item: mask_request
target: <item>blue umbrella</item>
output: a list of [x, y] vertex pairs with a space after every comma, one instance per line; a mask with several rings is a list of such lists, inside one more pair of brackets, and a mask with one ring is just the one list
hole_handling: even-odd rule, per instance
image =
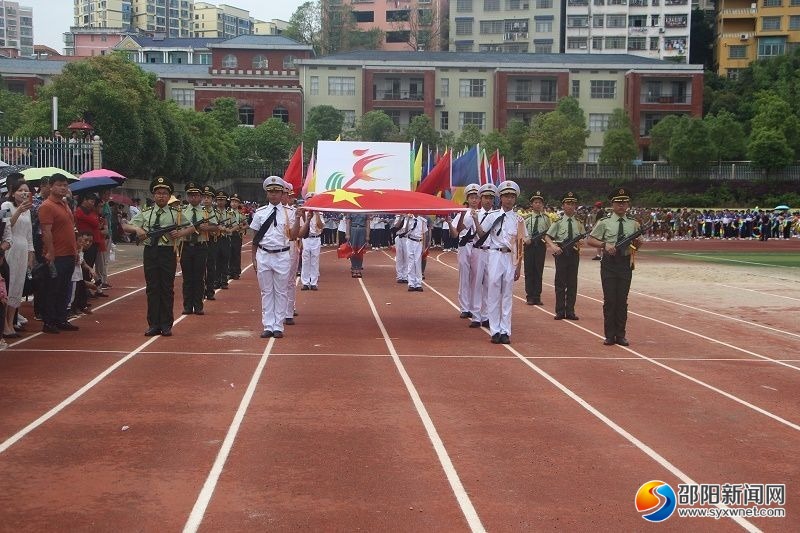
[[96, 192], [117, 187], [120, 185], [115, 179], [102, 177], [100, 178], [94, 178], [73, 182], [69, 184], [69, 188], [74, 194], [79, 193]]
[[774, 210], [789, 210], [790, 208], [789, 206], [785, 205], [779, 205], [775, 207]]

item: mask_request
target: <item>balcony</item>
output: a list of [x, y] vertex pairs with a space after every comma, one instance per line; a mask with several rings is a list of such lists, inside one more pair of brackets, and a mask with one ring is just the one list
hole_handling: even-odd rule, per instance
[[528, 38], [528, 32], [508, 32], [504, 34], [504, 41], [508, 41], [527, 40]]
[[719, 18], [724, 19], [739, 18], [743, 19], [756, 18], [757, 10], [748, 8], [729, 8], [725, 9], [721, 9], [719, 12]]
[[641, 103], [654, 104], [691, 104], [691, 96], [688, 94], [678, 94], [674, 95], [662, 94], [643, 94], [642, 96]]
[[542, 103], [556, 103], [557, 97], [555, 92], [544, 92], [544, 93], [532, 91], [508, 91], [508, 102], [516, 102], [521, 103], [525, 102]]
[[396, 90], [376, 90], [375, 96], [375, 101], [420, 101], [424, 100], [424, 95], [422, 91]]

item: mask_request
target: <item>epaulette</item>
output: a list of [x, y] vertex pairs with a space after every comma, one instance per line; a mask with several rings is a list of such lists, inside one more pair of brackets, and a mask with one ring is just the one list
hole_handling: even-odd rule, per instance
[[256, 212], [261, 210], [265, 209], [271, 205], [272, 204], [269, 204], [262, 206], [256, 209]]
[[145, 208], [141, 210], [142, 215], [143, 214], [149, 211], [153, 211], [154, 207], [155, 206], [148, 206], [150, 207], [145, 207]]

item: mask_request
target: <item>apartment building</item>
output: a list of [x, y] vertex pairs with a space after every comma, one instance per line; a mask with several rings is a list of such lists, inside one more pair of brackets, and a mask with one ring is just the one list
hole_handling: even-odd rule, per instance
[[717, 31], [715, 51], [719, 74], [734, 79], [753, 61], [790, 53], [800, 45], [800, 0], [717, 0]]
[[253, 34], [258, 35], [281, 35], [288, 27], [288, 22], [278, 19], [273, 19], [269, 21], [264, 21], [257, 19], [253, 19]]
[[560, 98], [571, 95], [577, 98], [587, 117], [590, 134], [584, 156], [585, 161], [597, 161], [610, 117], [616, 108], [624, 109], [631, 117], [641, 157], [646, 158], [650, 130], [662, 118], [670, 114], [702, 116], [703, 66], [683, 64], [626, 54], [589, 55], [472, 53], [464, 52], [404, 52], [358, 51], [298, 61], [300, 83], [304, 90], [306, 112], [316, 105], [330, 105], [344, 112], [346, 126], [353, 127], [357, 119], [369, 111], [382, 110], [400, 127], [406, 127], [414, 117], [424, 114], [429, 116], [437, 130], [459, 134], [466, 124], [475, 124], [485, 133], [505, 128], [510, 120], [518, 119], [528, 124], [539, 114], [554, 110]]
[[449, 50], [459, 52], [527, 53], [546, 54], [562, 51], [561, 43], [562, 27], [562, 10], [560, 0], [451, 0], [449, 15]]
[[346, 17], [351, 17], [357, 29], [363, 31], [378, 29], [384, 32], [381, 49], [391, 51], [426, 50], [442, 50], [442, 41], [445, 37], [448, 5], [448, 0], [321, 0], [322, 16], [322, 33], [326, 41], [330, 39], [331, 35], [346, 25]]
[[74, 27], [83, 28], [119, 28], [129, 31], [137, 31], [153, 34], [161, 34], [172, 38], [192, 36], [193, 0], [74, 0]]
[[0, 53], [8, 57], [29, 57], [33, 56], [33, 8], [21, 6], [18, 2], [0, 0]]
[[194, 11], [193, 31], [195, 37], [233, 38], [239, 35], [248, 35], [253, 33], [253, 20], [250, 16], [249, 11], [225, 4], [216, 5], [205, 2], [194, 2]]
[[120, 28], [128, 31], [132, 31], [132, 0], [74, 0], [74, 15], [73, 28]]

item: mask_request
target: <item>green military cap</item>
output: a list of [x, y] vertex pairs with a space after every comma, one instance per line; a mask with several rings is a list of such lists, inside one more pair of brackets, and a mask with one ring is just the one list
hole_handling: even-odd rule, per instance
[[616, 189], [614, 193], [611, 196], [611, 202], [626, 202], [630, 201], [630, 196], [629, 192], [625, 189], [620, 187], [620, 188]]
[[577, 203], [577, 198], [573, 192], [569, 192], [562, 198], [562, 203], [572, 202]]
[[241, 202], [241, 199], [238, 193], [235, 193], [231, 195], [229, 199], [230, 201], [234, 201], [235, 200]]
[[174, 186], [172, 182], [167, 178], [163, 176], [157, 176], [151, 181], [150, 186], [150, 190], [153, 194], [157, 189], [162, 188], [166, 188], [171, 195], [174, 190]]
[[185, 192], [188, 193], [200, 193], [202, 192], [199, 186], [194, 182], [188, 182], [185, 186]]
[[203, 195], [208, 196], [214, 197], [216, 194], [216, 192], [214, 188], [210, 186], [207, 185], [203, 187], [202, 192]]
[[542, 192], [538, 190], [534, 192], [534, 193], [530, 198], [531, 202], [538, 199], [544, 202], [544, 198]]
[[216, 199], [228, 200], [227, 194], [224, 191], [220, 190], [218, 190], [216, 194]]

